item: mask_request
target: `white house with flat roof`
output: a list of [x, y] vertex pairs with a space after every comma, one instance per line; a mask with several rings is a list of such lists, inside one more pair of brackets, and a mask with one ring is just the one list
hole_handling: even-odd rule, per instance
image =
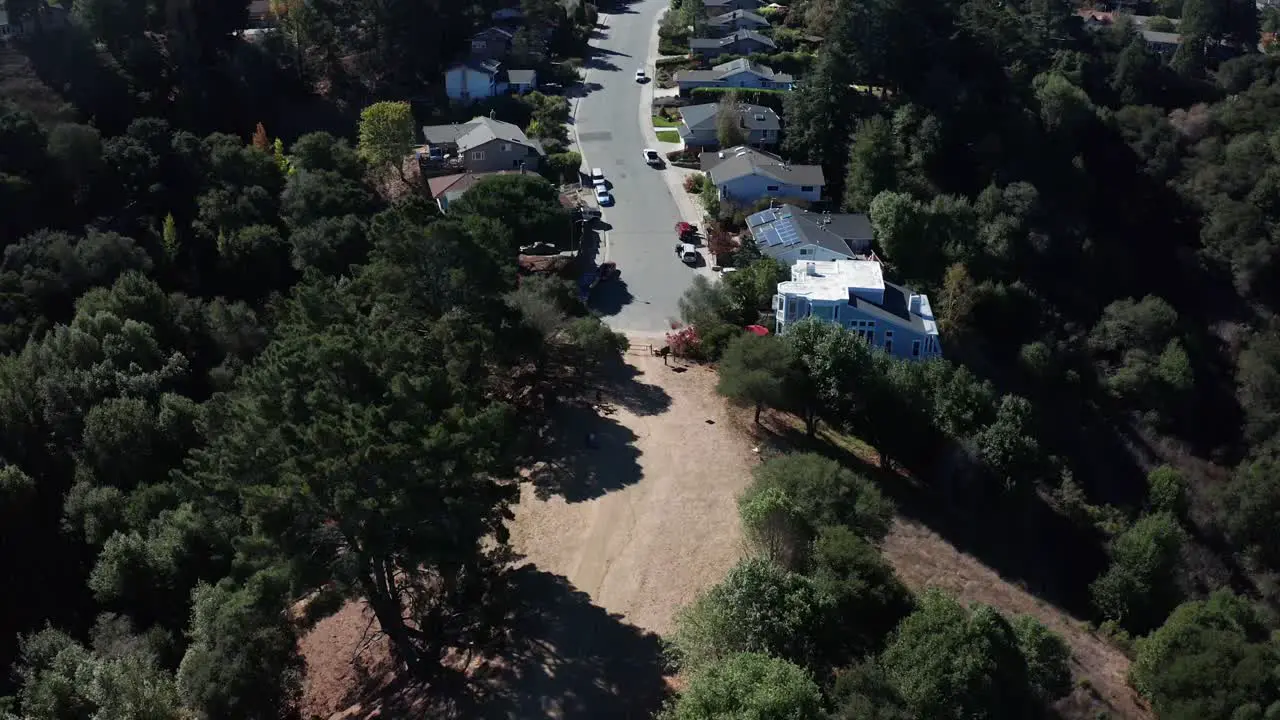
[[882, 266], [877, 260], [796, 261], [792, 266], [790, 280], [778, 284], [774, 302], [777, 332], [783, 333], [798, 320], [811, 317], [848, 328], [873, 345], [896, 357], [916, 360], [938, 357], [942, 354], [937, 325], [927, 296], [884, 280]]

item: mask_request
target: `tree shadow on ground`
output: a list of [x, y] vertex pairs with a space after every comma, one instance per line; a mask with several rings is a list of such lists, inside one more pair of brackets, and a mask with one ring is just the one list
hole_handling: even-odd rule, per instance
[[597, 370], [602, 382], [602, 389], [605, 400], [622, 406], [632, 413], [639, 416], [651, 416], [661, 414], [670, 408], [672, 400], [669, 394], [660, 386], [643, 382], [638, 380], [644, 373], [626, 362], [620, 357], [614, 357], [602, 363]]
[[513, 720], [554, 717], [572, 720], [616, 719], [650, 719], [668, 696], [659, 636], [633, 626], [595, 604], [565, 578], [541, 570], [529, 563], [504, 573], [502, 593], [506, 603], [505, 636], [499, 645], [477, 657], [448, 662], [428, 683], [407, 680], [402, 675], [367, 694], [354, 718], [413, 718]]
[[551, 436], [545, 439], [546, 447], [542, 453], [544, 459], [528, 471], [528, 478], [534, 486], [537, 497], [543, 499], [559, 494], [569, 503], [586, 501], [635, 483], [640, 479], [639, 451], [634, 445], [637, 436], [625, 426], [586, 403], [560, 403], [549, 411], [552, 416]]
[[780, 450], [822, 454], [875, 481], [884, 494], [895, 502], [898, 513], [931, 529], [960, 551], [973, 556], [1005, 578], [1038, 597], [1081, 618], [1093, 615], [1088, 586], [1105, 568], [1108, 560], [1099, 535], [1057, 512], [1037, 492], [1002, 500], [983, 496], [962, 487], [948, 489], [902, 472], [881, 468], [877, 463], [826, 437], [826, 431], [811, 439], [786, 416], [770, 411], [754, 432], [762, 440]]
[[491, 663], [473, 673], [470, 683], [490, 711], [471, 717], [529, 718], [557, 716], [568, 720], [576, 718], [651, 718], [666, 696], [661, 645], [658, 636], [630, 625], [617, 616], [593, 604], [587, 594], [573, 587], [566, 578], [542, 571], [530, 563], [510, 572], [510, 596], [518, 600], [511, 645], [498, 663]]
[[666, 411], [671, 406], [671, 397], [661, 387], [640, 381], [638, 370], [618, 358], [598, 366], [596, 373], [599, 384], [596, 389], [587, 391], [587, 396], [566, 398], [548, 408], [550, 422], [537, 457], [543, 458], [525, 473], [540, 500], [559, 494], [569, 503], [589, 500], [638, 482], [642, 475], [635, 433], [612, 417], [619, 407], [637, 416], [653, 416]]

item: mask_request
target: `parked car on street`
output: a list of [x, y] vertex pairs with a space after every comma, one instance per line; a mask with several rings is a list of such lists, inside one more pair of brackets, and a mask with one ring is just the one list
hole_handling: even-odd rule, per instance
[[683, 243], [691, 242], [697, 235], [697, 227], [687, 222], [682, 221], [675, 224], [675, 230], [678, 240]]
[[615, 263], [607, 262], [585, 272], [579, 281], [579, 297], [584, 303], [588, 300], [592, 290], [602, 283], [616, 279], [621, 275]]
[[644, 69], [637, 69], [635, 75], [635, 79], [637, 83], [643, 83], [647, 81], [646, 73]]
[[595, 198], [599, 205], [606, 207], [613, 204], [613, 198], [607, 189], [602, 185], [597, 185], [595, 188]]
[[675, 248], [676, 254], [680, 259], [684, 263], [691, 266], [695, 266], [699, 264], [700, 257], [695, 246], [690, 243], [676, 243]]
[[642, 149], [642, 154], [646, 163], [651, 166], [657, 167], [661, 167], [663, 163], [661, 156], [656, 150], [649, 148]]
[[602, 188], [607, 186], [606, 180], [602, 169], [598, 168], [593, 168], [591, 171], [591, 178], [593, 186], [598, 188]]

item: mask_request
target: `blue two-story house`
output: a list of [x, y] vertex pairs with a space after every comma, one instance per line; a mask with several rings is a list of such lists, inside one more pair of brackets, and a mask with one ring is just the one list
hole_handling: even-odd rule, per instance
[[774, 302], [777, 331], [783, 333], [798, 320], [811, 317], [848, 328], [873, 345], [896, 357], [917, 360], [940, 357], [942, 353], [937, 326], [927, 296], [896, 284], [885, 281], [880, 263], [872, 258], [863, 260], [799, 261], [792, 266], [790, 280], [778, 284]]

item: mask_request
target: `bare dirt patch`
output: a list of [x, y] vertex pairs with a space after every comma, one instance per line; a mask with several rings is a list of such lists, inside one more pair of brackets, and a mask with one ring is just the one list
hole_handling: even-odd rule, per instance
[[352, 603], [317, 625], [300, 643], [308, 668], [302, 717], [333, 720], [412, 717], [483, 718], [648, 719], [670, 693], [673, 682], [663, 665], [659, 634], [669, 631], [676, 611], [722, 577], [743, 552], [735, 503], [757, 459], [745, 435], [725, 428], [734, 413], [714, 391], [716, 375], [706, 368], [665, 363], [639, 344], [601, 387], [598, 404], [593, 389], [553, 409], [563, 430], [554, 447], [556, 460], [530, 475], [511, 524], [512, 546], [519, 560], [509, 575], [509, 640], [504, 647], [477, 658], [457, 659], [430, 685], [406, 685], [397, 678], [384, 642], [376, 641], [361, 649], [366, 631], [375, 631], [362, 604]]
[[[513, 548], [543, 569], [563, 576], [600, 606], [639, 627], [658, 633], [669, 632], [675, 611], [722, 577], [743, 552], [735, 501], [748, 482], [756, 458], [747, 439], [726, 429], [731, 410], [715, 392], [715, 372], [699, 366], [664, 365], [662, 359], [632, 350], [626, 360], [636, 375], [604, 391], [605, 410], [596, 421], [581, 410], [577, 423], [596, 432], [597, 447], [583, 452], [567, 483], [550, 491], [526, 486], [512, 526]], [[569, 433], [569, 442], [585, 442], [585, 438]]]

